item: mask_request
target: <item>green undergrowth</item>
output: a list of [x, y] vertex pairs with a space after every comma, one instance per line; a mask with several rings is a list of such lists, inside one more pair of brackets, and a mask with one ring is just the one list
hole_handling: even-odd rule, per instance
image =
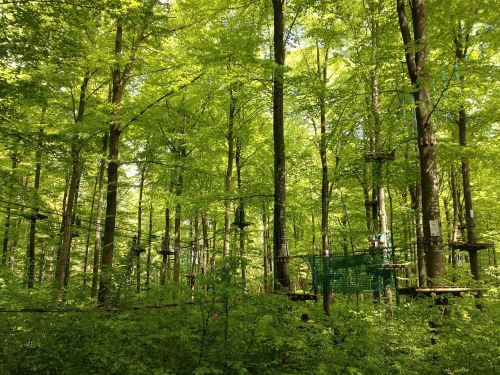
[[[446, 311], [427, 300], [403, 300], [392, 308], [392, 318], [386, 304], [375, 304], [367, 295], [362, 298], [336, 296], [330, 318], [321, 312], [321, 303], [307, 302], [291, 302], [283, 295], [245, 295], [237, 288], [220, 285], [192, 297], [184, 295], [178, 306], [116, 313], [92, 312], [0, 313], [0, 374], [257, 374], [494, 374], [500, 371], [500, 302], [492, 296], [485, 298], [483, 310], [478, 310], [473, 297], [451, 299]], [[162, 288], [142, 294], [135, 302], [147, 305], [162, 302]], [[306, 323], [301, 318], [304, 313], [310, 318]]]

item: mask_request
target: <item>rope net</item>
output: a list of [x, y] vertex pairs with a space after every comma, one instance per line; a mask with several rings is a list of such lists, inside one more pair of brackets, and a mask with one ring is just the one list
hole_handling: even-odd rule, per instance
[[395, 288], [394, 271], [391, 267], [392, 261], [390, 253], [387, 251], [377, 250], [372, 252], [356, 254], [346, 255], [335, 254], [331, 255], [306, 255], [302, 257], [308, 264], [312, 272], [314, 290], [329, 291], [335, 293], [382, 292], [387, 288]]

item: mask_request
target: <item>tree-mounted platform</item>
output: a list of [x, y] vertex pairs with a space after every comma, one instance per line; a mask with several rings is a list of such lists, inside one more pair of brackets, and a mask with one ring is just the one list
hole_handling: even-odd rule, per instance
[[245, 220], [245, 211], [240, 209], [239, 207], [238, 207], [235, 212], [235, 219], [232, 225], [237, 227], [241, 230], [248, 226], [252, 224], [252, 223]]
[[388, 150], [390, 151], [373, 152], [369, 153], [365, 153], [365, 160], [366, 162], [379, 161], [377, 162], [391, 161], [395, 159], [395, 151], [393, 150]]
[[494, 244], [492, 243], [469, 243], [460, 241], [458, 242], [450, 242], [449, 244], [449, 248], [453, 250], [461, 250], [465, 251], [474, 250], [481, 250], [494, 248]]
[[23, 216], [28, 220], [33, 221], [40, 220], [44, 220], [48, 218], [48, 216], [40, 213], [33, 213]]
[[133, 248], [132, 251], [134, 253], [137, 255], [139, 255], [147, 250], [143, 247], [141, 246], [137, 246]]
[[317, 301], [317, 295], [313, 294], [293, 293], [287, 293], [291, 301], [309, 301], [309, 300], [313, 301]]
[[440, 287], [422, 288], [415, 287], [403, 288], [398, 289], [398, 293], [401, 295], [405, 295], [417, 297], [420, 296], [426, 296], [435, 297], [441, 295], [451, 294], [458, 297], [463, 297], [465, 293], [472, 292], [478, 292], [481, 290], [467, 287], [441, 286]]
[[242, 229], [248, 226], [252, 225], [252, 223], [250, 222], [240, 222], [236, 221], [232, 223], [232, 225], [237, 227], [241, 229]]
[[157, 252], [159, 253], [159, 254], [167, 256], [170, 255], [174, 255], [175, 253], [174, 251], [166, 250], [162, 250]]
[[387, 263], [385, 264], [381, 264], [367, 265], [366, 268], [368, 270], [372, 269], [385, 270], [399, 270], [407, 268], [410, 263], [403, 263], [395, 264], [391, 263]]

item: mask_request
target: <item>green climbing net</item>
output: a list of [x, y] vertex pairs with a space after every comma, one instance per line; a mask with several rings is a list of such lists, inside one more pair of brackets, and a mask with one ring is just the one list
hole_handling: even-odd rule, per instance
[[310, 265], [312, 273], [314, 290], [319, 290], [324, 291], [329, 289], [330, 292], [339, 293], [376, 292], [382, 293], [387, 288], [395, 288], [394, 270], [390, 268], [391, 262], [391, 257], [390, 253], [378, 250], [373, 252], [348, 255], [341, 255], [337, 254], [325, 256], [321, 255], [306, 255], [301, 257]]

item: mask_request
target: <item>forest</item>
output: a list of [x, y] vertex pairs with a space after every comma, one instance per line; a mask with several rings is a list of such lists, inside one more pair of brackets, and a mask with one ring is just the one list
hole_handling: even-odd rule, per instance
[[0, 0], [0, 329], [0, 374], [495, 374], [500, 372], [500, 122], [499, 11], [487, 0]]

